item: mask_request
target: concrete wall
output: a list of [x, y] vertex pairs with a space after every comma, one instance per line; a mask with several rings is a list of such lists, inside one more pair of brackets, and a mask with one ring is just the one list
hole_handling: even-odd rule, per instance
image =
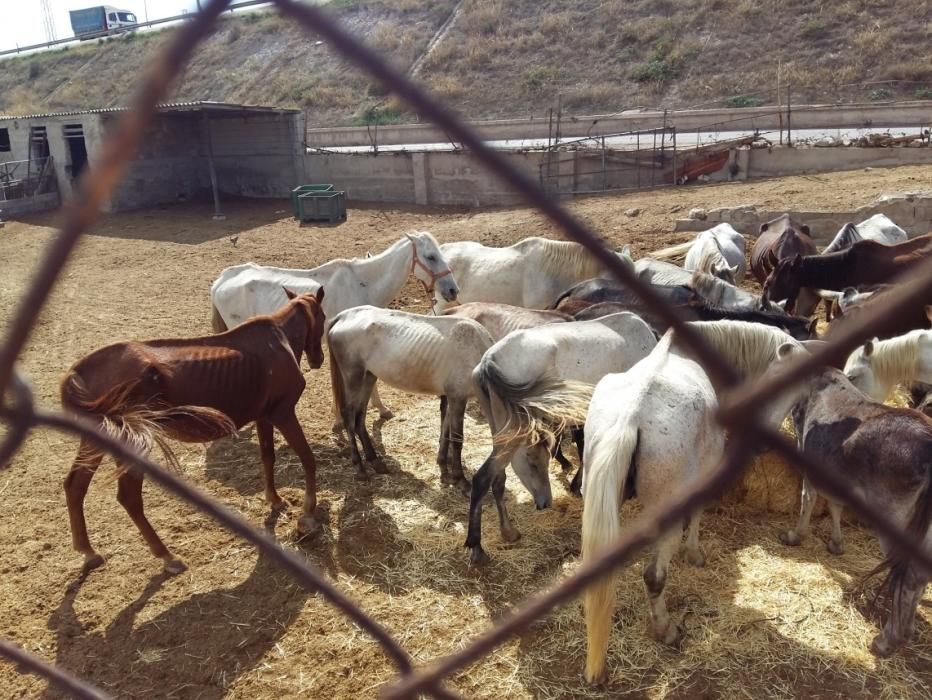
[[219, 190], [223, 193], [254, 197], [286, 197], [292, 188], [304, 183], [304, 150], [301, 137], [304, 131], [304, 118], [303, 114], [212, 115], [209, 123]]
[[[779, 108], [775, 106], [754, 108], [725, 108], [705, 110], [682, 110], [665, 113], [656, 111], [630, 111], [614, 115], [576, 116], [561, 121], [561, 133], [564, 138], [605, 135], [629, 131], [657, 128], [667, 125], [682, 130], [695, 131], [708, 127], [715, 131], [728, 129], [751, 130], [776, 130], [785, 124], [785, 107], [782, 122]], [[932, 121], [932, 104], [928, 101], [856, 104], [852, 105], [793, 105], [791, 119], [792, 129], [837, 128], [859, 128], [874, 125], [888, 127], [928, 126]], [[547, 139], [549, 126], [547, 117], [470, 122], [471, 126], [486, 140], [527, 139]], [[446, 143], [448, 136], [430, 123], [378, 126], [374, 131], [378, 144]], [[373, 130], [367, 127], [327, 127], [308, 129], [307, 142], [310, 147], [355, 146], [371, 145]]]
[[0, 201], [0, 221], [14, 219], [20, 216], [52, 210], [57, 208], [60, 204], [60, 196], [57, 191], [43, 194], [28, 198], [12, 200]]
[[[467, 152], [430, 151], [426, 152], [388, 152], [377, 155], [356, 153], [322, 154], [308, 153], [306, 157], [307, 182], [330, 183], [347, 192], [348, 198], [356, 201], [463, 206], [505, 206], [519, 203], [523, 200]], [[739, 168], [737, 177], [741, 179], [790, 175], [803, 173], [915, 164], [932, 164], [932, 148], [873, 148], [839, 147], [835, 148], [800, 148], [740, 149], [733, 153]], [[651, 186], [651, 172], [645, 161], [639, 171], [633, 167], [632, 155], [615, 152], [607, 164], [607, 173], [603, 182], [601, 156], [582, 151], [564, 151], [556, 154], [544, 182], [547, 190], [565, 193], [641, 187]], [[541, 168], [547, 173], [546, 154], [538, 152], [504, 152], [504, 157], [535, 180], [540, 180]], [[727, 167], [712, 176], [713, 181], [730, 179]], [[661, 184], [659, 171], [655, 174], [656, 184]]]

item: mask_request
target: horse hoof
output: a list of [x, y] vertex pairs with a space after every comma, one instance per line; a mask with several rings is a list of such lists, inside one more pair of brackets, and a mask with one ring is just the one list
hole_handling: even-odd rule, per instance
[[188, 568], [184, 562], [177, 558], [172, 556], [169, 556], [164, 559], [163, 567], [166, 574], [171, 575], [177, 575], [183, 573]]
[[837, 542], [831, 538], [826, 544], [826, 547], [829, 552], [834, 555], [842, 555], [844, 552], [844, 546], [843, 542]]
[[458, 488], [461, 493], [466, 496], [470, 496], [472, 487], [470, 481], [464, 477], [460, 476], [453, 481], [451, 484]]
[[388, 474], [389, 470], [381, 459], [375, 459], [370, 461], [370, 465], [375, 473], [380, 474]]
[[105, 559], [98, 553], [95, 552], [91, 554], [86, 554], [82, 569], [85, 573], [100, 567], [105, 563]]
[[267, 496], [267, 501], [272, 512], [276, 512], [281, 511], [287, 509], [288, 505], [289, 505], [287, 501], [276, 495], [276, 498], [268, 498]]
[[472, 547], [470, 554], [470, 565], [475, 566], [481, 566], [487, 564], [490, 560], [490, 558], [480, 545]]
[[876, 656], [882, 658], [886, 658], [893, 654], [896, 648], [896, 646], [890, 643], [883, 634], [878, 634], [872, 641], [870, 647], [871, 652]]
[[314, 537], [321, 531], [321, 524], [312, 516], [305, 515], [298, 519], [297, 528], [298, 535], [303, 539]]
[[786, 531], [780, 532], [778, 538], [781, 543], [788, 546], [799, 546], [803, 539], [793, 530]]
[[668, 646], [674, 647], [678, 647], [684, 636], [684, 630], [678, 625], [671, 621], [663, 630], [652, 630], [652, 636], [658, 641]]
[[394, 416], [393, 412], [390, 409], [384, 408], [379, 411], [379, 415], [381, 419], [386, 420], [392, 419]]
[[331, 430], [333, 433], [338, 435], [343, 432], [344, 428], [342, 422], [334, 422], [331, 426]]
[[607, 670], [604, 666], [601, 670], [591, 675], [587, 672], [585, 675], [585, 679], [588, 684], [592, 686], [602, 686], [606, 684], [608, 680], [608, 675]]
[[521, 533], [514, 526], [510, 526], [503, 529], [501, 533], [502, 538], [505, 542], [509, 543], [513, 543], [518, 541], [521, 537]]
[[688, 564], [698, 567], [704, 567], [706, 562], [705, 557], [701, 550], [697, 549], [694, 551], [686, 551], [685, 558]]

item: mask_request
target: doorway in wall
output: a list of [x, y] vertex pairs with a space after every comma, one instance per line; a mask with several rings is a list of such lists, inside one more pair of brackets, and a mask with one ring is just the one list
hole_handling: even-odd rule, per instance
[[66, 164], [66, 172], [69, 172], [72, 179], [77, 178], [86, 167], [88, 159], [86, 145], [83, 130], [83, 125], [79, 124], [66, 124], [63, 128], [64, 139], [66, 140], [68, 161]]
[[47, 137], [47, 130], [45, 126], [33, 126], [30, 131], [29, 160], [36, 161], [44, 159], [49, 157], [50, 153]]

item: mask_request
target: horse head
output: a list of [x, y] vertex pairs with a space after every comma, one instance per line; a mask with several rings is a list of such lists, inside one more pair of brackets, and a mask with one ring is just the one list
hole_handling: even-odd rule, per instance
[[844, 373], [854, 386], [869, 396], [882, 400], [886, 397], [881, 395], [885, 393], [878, 384], [873, 368], [873, 357], [874, 345], [879, 339], [875, 338], [868, 341], [862, 346], [854, 350], [849, 356], [844, 369]]
[[523, 450], [517, 450], [512, 459], [512, 465], [516, 474], [521, 482], [533, 497], [538, 510], [549, 508], [552, 503], [552, 494], [548, 468], [550, 462], [551, 454], [544, 443], [539, 443]]
[[736, 286], [736, 277], [738, 269], [737, 265], [731, 266], [723, 259], [713, 264], [711, 274], [733, 286]]
[[316, 292], [309, 292], [299, 295], [287, 288], [283, 287], [285, 293], [289, 300], [299, 300], [299, 304], [303, 310], [308, 324], [308, 332], [306, 337], [304, 350], [312, 369], [318, 369], [323, 363], [322, 339], [325, 329], [325, 316], [322, 305], [324, 294], [324, 289], [322, 285]]
[[421, 231], [404, 234], [412, 245], [412, 260], [411, 271], [424, 287], [428, 293], [432, 293], [436, 290], [444, 300], [450, 302], [455, 301], [459, 293], [459, 289], [451, 270], [441, 251], [436, 239], [428, 232]]
[[800, 281], [803, 264], [802, 256], [797, 254], [791, 257], [780, 260], [764, 283], [762, 298], [767, 301], [787, 300], [786, 307], [786, 312], [792, 314], [795, 309], [796, 299], [802, 286]]

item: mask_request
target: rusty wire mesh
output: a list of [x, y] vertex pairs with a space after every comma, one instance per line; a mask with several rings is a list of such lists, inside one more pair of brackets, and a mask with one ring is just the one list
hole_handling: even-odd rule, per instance
[[[205, 38], [231, 0], [212, 0], [192, 20], [183, 26], [154, 60], [133, 105], [104, 144], [96, 167], [82, 176], [74, 197], [66, 204], [60, 232], [48, 248], [5, 333], [0, 350], [0, 416], [7, 427], [0, 449], [0, 469], [6, 468], [32, 427], [47, 427], [93, 440], [110, 454], [133, 465], [165, 489], [200, 508], [228, 530], [245, 539], [291, 574], [300, 585], [323, 596], [378, 642], [398, 670], [398, 681], [383, 688], [382, 697], [396, 699], [426, 694], [438, 698], [460, 697], [442, 685], [445, 680], [552, 610], [576, 597], [588, 584], [626, 562], [665, 530], [723, 492], [746, 468], [753, 450], [762, 444], [776, 450], [805, 473], [820, 491], [842, 502], [904, 552], [932, 570], [932, 558], [915, 538], [908, 535], [820, 464], [803, 455], [790, 440], [759, 422], [759, 408], [819, 368], [841, 361], [859, 344], [885, 330], [932, 298], [932, 258], [917, 266], [870, 312], [843, 324], [834, 340], [769, 379], [742, 383], [734, 370], [683, 322], [678, 313], [627, 270], [593, 233], [477, 136], [447, 109], [344, 30], [321, 9], [289, 0], [274, 1], [280, 11], [323, 39], [344, 58], [372, 75], [466, 148], [560, 227], [567, 237], [585, 246], [608, 270], [637, 293], [648, 308], [674, 327], [682, 342], [702, 363], [721, 399], [718, 419], [733, 435], [721, 465], [688, 490], [681, 490], [625, 528], [623, 536], [612, 546], [547, 591], [531, 596], [486, 632], [458, 652], [416, 669], [409, 655], [385, 629], [333, 585], [319, 569], [279, 546], [275, 540], [195, 487], [79, 418], [36, 408], [29, 385], [14, 366], [59, 275], [79, 238], [94, 222], [140, 142], [158, 104], [198, 43]], [[107, 695], [6, 640], [0, 640], [0, 656], [77, 698], [98, 699]]]

